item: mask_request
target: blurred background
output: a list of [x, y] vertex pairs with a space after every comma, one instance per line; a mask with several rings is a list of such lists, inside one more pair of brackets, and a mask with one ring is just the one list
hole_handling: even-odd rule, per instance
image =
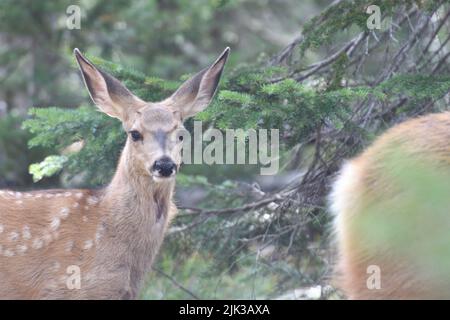
[[[115, 75], [138, 95], [149, 100], [166, 97], [189, 75], [209, 65], [227, 45], [232, 49], [221, 87], [211, 108], [198, 116], [207, 125], [221, 128], [277, 128], [281, 130], [281, 170], [276, 176], [259, 176], [256, 166], [196, 165], [186, 166], [178, 179], [177, 200], [181, 213], [172, 226], [147, 285], [140, 297], [147, 299], [178, 299], [331, 298], [340, 296], [329, 284], [333, 253], [329, 244], [329, 216], [325, 205], [330, 183], [343, 160], [356, 154], [383, 130], [411, 116], [448, 109], [450, 80], [447, 59], [449, 55], [449, 9], [445, 1], [374, 1], [221, 0], [50, 1], [0, 0], [0, 187], [24, 190], [55, 187], [96, 187], [108, 183], [125, 138], [119, 124], [95, 111], [75, 66], [72, 50], [77, 47], [101, 67]], [[366, 8], [372, 4], [380, 5], [382, 26], [373, 29], [368, 28]], [[71, 4], [80, 7], [80, 29], [68, 29], [67, 22], [72, 14], [66, 10]]]

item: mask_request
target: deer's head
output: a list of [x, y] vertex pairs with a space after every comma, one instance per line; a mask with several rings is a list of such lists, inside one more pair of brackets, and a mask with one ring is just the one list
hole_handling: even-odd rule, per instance
[[184, 120], [205, 109], [213, 97], [216, 90], [229, 53], [229, 48], [228, 47], [210, 67], [204, 69], [193, 76], [180, 86], [176, 92], [166, 99], [160, 102], [147, 102], [142, 100], [129, 91], [120, 81], [98, 68], [81, 54], [79, 50], [75, 48], [74, 52], [86, 86], [93, 101], [101, 111], [112, 117], [118, 118], [122, 123], [124, 129], [128, 135], [127, 145], [125, 150], [129, 153], [127, 159], [127, 165], [132, 167], [135, 172], [151, 177], [156, 181], [167, 180], [175, 175], [181, 163], [181, 155]]

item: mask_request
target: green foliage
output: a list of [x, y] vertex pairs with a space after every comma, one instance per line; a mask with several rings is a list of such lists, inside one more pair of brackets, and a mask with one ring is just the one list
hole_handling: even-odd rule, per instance
[[26, 131], [22, 130], [20, 126], [23, 118], [12, 114], [0, 119], [0, 187], [11, 183], [22, 187], [25, 186], [31, 182], [27, 170], [28, 166], [32, 163], [40, 160], [46, 150], [45, 151], [41, 148], [37, 148], [31, 151], [27, 150], [27, 142], [30, 138], [30, 134]]
[[32, 118], [24, 122], [23, 127], [31, 132], [34, 136], [29, 142], [29, 147], [42, 146], [46, 147], [51, 146], [57, 149], [61, 150], [78, 141], [84, 141], [84, 146], [80, 152], [68, 155], [67, 160], [64, 164], [64, 166], [70, 174], [81, 173], [85, 175], [87, 181], [94, 185], [98, 185], [106, 183], [110, 178], [117, 163], [118, 156], [125, 141], [125, 134], [119, 122], [99, 112], [93, 107], [83, 106], [77, 109], [67, 110], [56, 108], [51, 108], [31, 109]]
[[[198, 115], [197, 119], [221, 129], [233, 128], [254, 129], [267, 128], [280, 128], [282, 146], [286, 151], [310, 136], [326, 119], [339, 128], [343, 127], [350, 112], [350, 106], [370, 96], [383, 102], [394, 101], [401, 96], [410, 97], [410, 103], [398, 112], [403, 112], [417, 103], [429, 99], [435, 99], [446, 93], [450, 84], [450, 78], [442, 76], [410, 75], [400, 75], [389, 79], [374, 87], [365, 86], [340, 88], [333, 85], [329, 88], [319, 89], [310, 85], [301, 84], [290, 78], [274, 83], [267, 83], [267, 73], [271, 72], [256, 66], [247, 66], [244, 72], [231, 72], [232, 76], [225, 79], [217, 95], [210, 107]], [[125, 140], [125, 135], [119, 122], [98, 112], [94, 106], [83, 106], [77, 109], [67, 110], [56, 108], [31, 109], [30, 114], [34, 117], [24, 122], [24, 127], [32, 133], [33, 137], [29, 142], [29, 146], [53, 147], [60, 150], [75, 142], [82, 140], [85, 146], [79, 153], [69, 155], [64, 167], [71, 174], [83, 173], [87, 184], [100, 185], [109, 181], [116, 166], [118, 157]], [[141, 73], [91, 56], [95, 63], [121, 80], [144, 100], [157, 101], [166, 97], [177, 88], [180, 83], [147, 77]]]
[[[201, 299], [252, 299], [266, 297], [273, 295], [276, 291], [277, 278], [274, 274], [260, 268], [255, 268], [253, 264], [249, 263], [238, 271], [231, 274], [227, 273], [219, 274], [214, 273], [214, 267], [212, 264], [212, 257], [205, 256], [197, 254], [190, 257], [181, 263], [169, 255], [164, 255], [159, 259], [158, 268], [170, 275], [176, 275], [177, 284], [182, 286], [187, 289]], [[148, 285], [145, 290], [141, 293], [141, 298], [146, 299], [194, 299], [191, 295], [181, 289], [170, 280], [154, 272], [152, 276], [148, 279]]]
[[377, 89], [379, 92], [383, 92], [384, 96], [394, 96], [400, 94], [402, 94], [414, 100], [419, 101], [426, 99], [436, 99], [444, 95], [448, 92], [450, 85], [450, 76], [433, 76], [416, 74], [414, 75], [400, 75], [390, 79], [381, 84]]
[[400, 6], [404, 5], [408, 8], [418, 5], [420, 7], [430, 10], [436, 6], [438, 2], [430, 1], [400, 0], [351, 0], [347, 1], [341, 1], [336, 5], [330, 6], [320, 14], [312, 18], [304, 27], [303, 33], [306, 38], [300, 47], [302, 53], [309, 49], [316, 49], [322, 45], [331, 43], [340, 31], [350, 29], [355, 25], [359, 32], [367, 30], [367, 21], [368, 15], [366, 12], [367, 7], [371, 5], [377, 5], [384, 18], [392, 16], [396, 9]]
[[54, 156], [49, 156], [45, 158], [42, 162], [35, 164], [30, 165], [29, 172], [33, 177], [33, 181], [36, 182], [40, 181], [43, 177], [50, 177], [61, 171], [67, 159], [65, 156], [53, 155]]

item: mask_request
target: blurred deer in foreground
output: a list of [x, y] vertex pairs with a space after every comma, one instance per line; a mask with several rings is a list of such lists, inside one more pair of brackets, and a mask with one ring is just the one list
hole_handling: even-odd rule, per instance
[[[156, 103], [146, 102], [134, 95], [115, 78], [97, 68], [75, 48], [74, 53], [90, 96], [101, 111], [120, 120], [128, 137], [112, 182], [106, 188], [99, 190], [52, 190], [22, 193], [10, 191], [0, 191], [0, 299], [129, 299], [136, 298], [154, 258], [162, 242], [165, 230], [177, 210], [172, 201], [175, 175], [181, 163], [181, 156], [183, 121], [207, 107], [216, 90], [229, 53], [228, 47], [215, 62], [189, 79], [169, 99]], [[75, 277], [77, 270], [81, 280], [77, 286]]]
[[331, 195], [331, 207], [335, 214], [335, 226], [338, 254], [336, 278], [338, 286], [351, 299], [450, 299], [450, 111], [421, 117], [402, 123], [389, 130], [370, 147], [358, 157], [345, 164], [333, 188]]

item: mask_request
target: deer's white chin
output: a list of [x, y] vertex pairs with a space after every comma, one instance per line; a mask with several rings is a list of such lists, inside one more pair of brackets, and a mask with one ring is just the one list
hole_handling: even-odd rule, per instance
[[169, 182], [175, 179], [175, 174], [172, 175], [168, 177], [158, 176], [152, 175], [152, 178], [154, 182], [158, 183]]

